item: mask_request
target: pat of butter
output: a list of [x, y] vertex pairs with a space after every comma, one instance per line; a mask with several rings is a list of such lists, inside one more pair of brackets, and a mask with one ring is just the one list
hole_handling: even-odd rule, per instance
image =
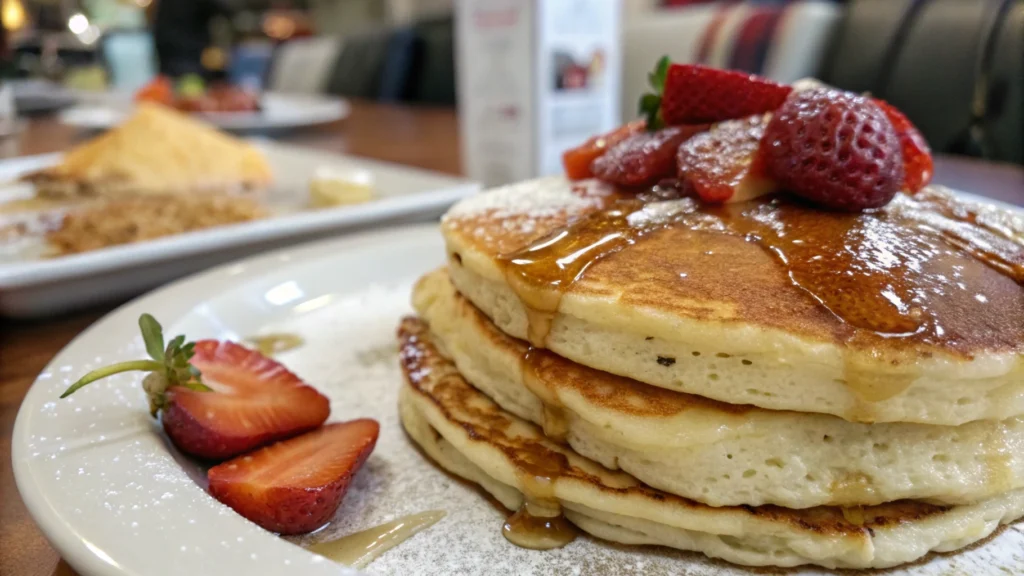
[[313, 207], [318, 208], [362, 203], [372, 200], [374, 196], [374, 180], [371, 172], [357, 169], [348, 170], [329, 168], [321, 168], [316, 171], [310, 182], [310, 202]]

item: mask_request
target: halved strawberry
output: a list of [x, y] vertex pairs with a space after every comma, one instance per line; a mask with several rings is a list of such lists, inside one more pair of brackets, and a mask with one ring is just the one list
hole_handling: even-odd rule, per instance
[[740, 118], [773, 111], [782, 105], [792, 88], [767, 79], [739, 72], [715, 69], [699, 65], [687, 65], [673, 64], [668, 68], [660, 105], [661, 115], [666, 125], [705, 123]]
[[346, 422], [329, 424], [313, 432], [277, 443], [213, 467], [208, 472], [210, 495], [265, 529], [284, 534], [298, 534], [312, 531], [326, 524], [337, 511], [353, 476], [373, 450], [379, 433], [379, 423], [368, 418]]
[[161, 419], [165, 430], [176, 446], [185, 453], [207, 459], [221, 460], [318, 427], [328, 418], [330, 410], [328, 399], [302, 381], [279, 363], [236, 343], [205, 340], [194, 343], [184, 343], [184, 336], [175, 337], [165, 348], [161, 327], [151, 315], [143, 314], [139, 321], [147, 351], [152, 359], [120, 363], [90, 372], [65, 391], [63, 398], [92, 382], [113, 374], [129, 371], [149, 372], [143, 381], [153, 417], [162, 411]]
[[260, 446], [314, 429], [325, 422], [330, 413], [329, 400], [278, 362], [233, 342], [204, 340], [196, 343], [191, 364], [202, 372], [204, 382], [214, 393], [195, 391], [180, 386], [166, 390], [167, 400], [162, 416], [164, 428], [176, 445], [185, 452], [208, 459], [222, 459], [246, 452]]
[[603, 155], [594, 160], [591, 167], [594, 176], [604, 181], [630, 187], [652, 185], [667, 177], [673, 177], [675, 170], [675, 154], [681, 144], [696, 133], [707, 130], [706, 124], [697, 126], [673, 126], [653, 132], [641, 132], [628, 137], [612, 147]]
[[903, 156], [904, 172], [903, 190], [913, 194], [925, 187], [931, 180], [934, 168], [930, 148], [923, 136], [913, 124], [900, 110], [883, 100], [875, 98], [874, 102], [882, 109], [892, 124], [900, 141]]
[[563, 153], [563, 164], [566, 175], [569, 179], [578, 180], [592, 177], [591, 163], [606, 152], [608, 148], [629, 137], [644, 130], [647, 123], [643, 120], [637, 120], [620, 127], [608, 133], [591, 138], [581, 145]]
[[746, 201], [776, 190], [776, 184], [764, 174], [758, 152], [768, 119], [763, 115], [756, 115], [746, 119], [725, 121], [714, 125], [709, 132], [698, 134], [681, 145], [677, 153], [678, 175], [686, 190], [691, 190], [705, 202], [717, 203]]

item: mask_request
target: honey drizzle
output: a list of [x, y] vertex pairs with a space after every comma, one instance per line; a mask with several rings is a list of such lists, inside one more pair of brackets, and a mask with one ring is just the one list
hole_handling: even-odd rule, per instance
[[313, 544], [306, 549], [310, 551], [342, 564], [358, 568], [364, 568], [381, 555], [423, 530], [433, 525], [445, 516], [446, 512], [442, 510], [435, 510], [409, 515], [375, 527], [348, 535], [335, 540]]
[[[750, 202], [718, 206], [701, 206], [680, 194], [678, 187], [663, 184], [652, 191], [631, 196], [622, 193], [604, 198], [604, 205], [514, 252], [498, 256], [509, 285], [527, 310], [529, 342], [537, 348], [545, 348], [553, 319], [564, 296], [594, 263], [635, 244], [650, 233], [672, 226], [739, 236], [762, 247], [783, 269], [792, 283], [843, 323], [858, 330], [848, 331], [850, 344], [868, 344], [866, 337], [909, 339], [935, 345], [958, 337], [941, 324], [936, 310], [953, 290], [964, 289], [959, 262], [966, 254], [1024, 285], [1024, 246], [1003, 226], [982, 226], [976, 213], [956, 209], [955, 201], [920, 200], [899, 196], [887, 209], [858, 213], [841, 213], [818, 210], [785, 197], [764, 197]], [[854, 360], [846, 360], [845, 383], [865, 402], [880, 402], [902, 393], [917, 378], [913, 372], [883, 374]]]

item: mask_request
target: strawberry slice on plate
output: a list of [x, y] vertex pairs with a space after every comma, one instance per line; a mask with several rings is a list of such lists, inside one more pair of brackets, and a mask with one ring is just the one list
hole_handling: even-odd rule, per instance
[[890, 104], [880, 99], [874, 99], [875, 104], [879, 106], [890, 120], [900, 141], [904, 165], [904, 173], [903, 190], [913, 194], [925, 187], [931, 180], [934, 168], [930, 148], [923, 136], [908, 118], [899, 110]]
[[128, 371], [148, 372], [143, 381], [143, 387], [148, 396], [151, 414], [155, 417], [159, 412], [165, 430], [172, 441], [182, 452], [205, 459], [223, 460], [275, 441], [297, 435], [320, 426], [330, 416], [329, 400], [277, 362], [236, 343], [205, 340], [186, 344], [182, 335], [174, 338], [165, 346], [161, 326], [151, 315], [142, 314], [139, 323], [150, 359], [120, 363], [91, 372], [72, 385], [61, 397], [66, 397], [87, 384], [110, 375]]
[[190, 363], [202, 373], [204, 384], [213, 389], [213, 394], [178, 386], [167, 389], [162, 418], [165, 430], [177, 446], [187, 453], [210, 459], [222, 459], [246, 452], [263, 445], [314, 429], [326, 420], [330, 411], [328, 399], [306, 384], [281, 364], [255, 351], [232, 342], [197, 341]]
[[680, 145], [677, 156], [678, 176], [685, 189], [693, 192], [704, 202], [713, 203], [740, 202], [773, 192], [776, 188], [775, 183], [764, 175], [759, 153], [759, 149], [768, 119], [765, 115], [756, 115], [749, 118], [722, 122], [714, 125], [709, 132], [699, 134]]
[[662, 119], [666, 125], [705, 123], [741, 118], [773, 111], [782, 105], [792, 88], [763, 78], [738, 72], [717, 69], [699, 65], [687, 65], [673, 64], [668, 67], [661, 96], [660, 111]]
[[209, 491], [218, 500], [265, 529], [283, 534], [298, 534], [312, 531], [326, 524], [337, 511], [353, 477], [372, 451], [378, 438], [379, 426], [375, 420], [361, 419], [347, 422], [327, 424], [318, 430], [268, 446], [251, 453], [217, 465], [208, 471]]
[[645, 121], [637, 120], [620, 127], [608, 133], [593, 137], [580, 146], [570, 149], [563, 153], [563, 164], [567, 178], [574, 180], [578, 180], [592, 177], [591, 165], [594, 160], [602, 155], [612, 146], [633, 135], [643, 131], [646, 125]]

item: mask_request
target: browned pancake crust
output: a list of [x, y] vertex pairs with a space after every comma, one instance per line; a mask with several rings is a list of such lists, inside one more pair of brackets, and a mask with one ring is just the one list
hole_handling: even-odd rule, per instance
[[608, 470], [595, 463], [588, 463], [601, 477], [576, 465], [583, 459], [565, 447], [546, 439], [524, 438], [508, 432], [513, 425], [527, 425], [537, 432], [535, 438], [542, 438], [540, 430], [503, 410], [466, 381], [451, 362], [441, 354], [431, 341], [428, 326], [418, 318], [407, 317], [399, 325], [400, 362], [407, 382], [416, 393], [429, 400], [450, 423], [465, 430], [470, 438], [498, 449], [526, 476], [536, 475], [539, 467], [552, 479], [580, 482], [606, 493], [649, 500], [697, 510], [750, 515], [762, 520], [825, 536], [841, 536], [847, 538], [869, 538], [872, 530], [942, 514], [949, 508], [912, 501], [903, 501], [853, 509], [823, 507], [795, 510], [769, 505], [713, 508], [702, 503], [650, 488], [628, 475]]
[[496, 327], [485, 315], [457, 291], [455, 297], [459, 316], [467, 318], [477, 327], [475, 333], [484, 334], [487, 341], [482, 347], [503, 350], [507, 354], [518, 356], [529, 364], [529, 371], [538, 383], [552, 390], [569, 391], [578, 395], [594, 406], [626, 415], [641, 417], [664, 417], [676, 415], [694, 409], [719, 411], [725, 414], [743, 414], [760, 408], [749, 405], [725, 403], [700, 396], [660, 388], [584, 366], [542, 349], [534, 349], [527, 343], [507, 335]]

